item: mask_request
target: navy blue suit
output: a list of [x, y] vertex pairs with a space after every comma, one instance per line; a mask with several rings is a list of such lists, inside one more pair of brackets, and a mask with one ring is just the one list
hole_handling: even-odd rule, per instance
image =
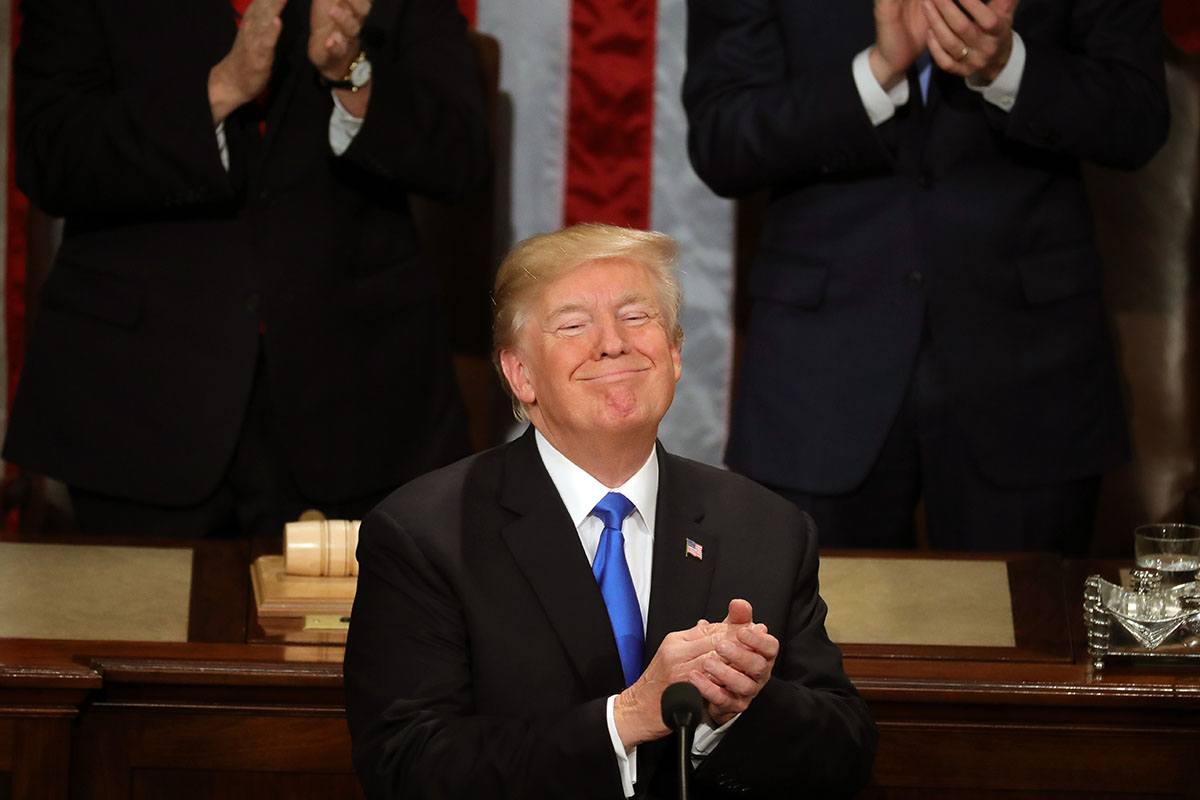
[[1007, 113], [935, 66], [925, 105], [911, 74], [910, 102], [878, 128], [871, 124], [852, 78], [851, 59], [875, 40], [872, 3], [811, 0], [689, 0], [688, 70], [683, 93], [690, 124], [689, 148], [697, 173], [721, 196], [771, 189], [761, 246], [748, 283], [753, 303], [727, 455], [729, 466], [770, 485], [826, 494], [848, 493], [868, 476], [905, 398], [922, 343], [931, 350], [972, 459], [986, 478], [1002, 486], [1036, 486], [1096, 475], [1128, 456], [1122, 408], [1101, 298], [1101, 270], [1079, 160], [1132, 168], [1146, 162], [1165, 138], [1168, 117], [1160, 45], [1160, 5], [1152, 0], [1021, 0], [1013, 23], [1028, 51], [1017, 104]]

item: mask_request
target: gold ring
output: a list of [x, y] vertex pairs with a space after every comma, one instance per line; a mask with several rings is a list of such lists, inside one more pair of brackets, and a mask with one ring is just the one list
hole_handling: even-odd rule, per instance
[[959, 60], [965, 59], [969, 54], [969, 47], [964, 46], [960, 52], [958, 56]]

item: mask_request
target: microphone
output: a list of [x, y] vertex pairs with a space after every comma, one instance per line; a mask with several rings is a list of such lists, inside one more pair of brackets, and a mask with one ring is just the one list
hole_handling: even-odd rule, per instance
[[689, 682], [677, 682], [667, 687], [661, 698], [661, 711], [664, 724], [674, 732], [678, 751], [679, 800], [687, 800], [689, 793], [688, 787], [691, 770], [691, 752], [695, 728], [701, 719], [703, 711], [703, 700], [697, 688]]

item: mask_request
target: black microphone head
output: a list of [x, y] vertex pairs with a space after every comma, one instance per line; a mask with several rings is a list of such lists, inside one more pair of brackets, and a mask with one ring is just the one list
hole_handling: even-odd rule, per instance
[[703, 700], [697, 688], [689, 682], [677, 682], [667, 687], [662, 694], [661, 701], [662, 718], [665, 725], [673, 731], [681, 728], [692, 729], [699, 723], [703, 710]]

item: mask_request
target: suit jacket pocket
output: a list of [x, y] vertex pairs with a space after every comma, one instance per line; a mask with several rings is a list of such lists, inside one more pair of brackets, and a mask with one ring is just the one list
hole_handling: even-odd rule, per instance
[[753, 298], [774, 301], [805, 309], [816, 309], [824, 300], [829, 274], [829, 266], [823, 261], [818, 259], [772, 252], [764, 252], [756, 259], [749, 282], [749, 293]]
[[40, 297], [40, 304], [45, 307], [107, 323], [120, 328], [131, 329], [137, 326], [141, 317], [144, 298], [144, 288], [129, 280], [91, 269], [60, 261], [51, 271]]
[[1043, 304], [1082, 294], [1099, 292], [1101, 279], [1101, 268], [1098, 255], [1089, 244], [1080, 244], [1025, 256], [1017, 260], [1017, 267], [1025, 300], [1032, 304]]

